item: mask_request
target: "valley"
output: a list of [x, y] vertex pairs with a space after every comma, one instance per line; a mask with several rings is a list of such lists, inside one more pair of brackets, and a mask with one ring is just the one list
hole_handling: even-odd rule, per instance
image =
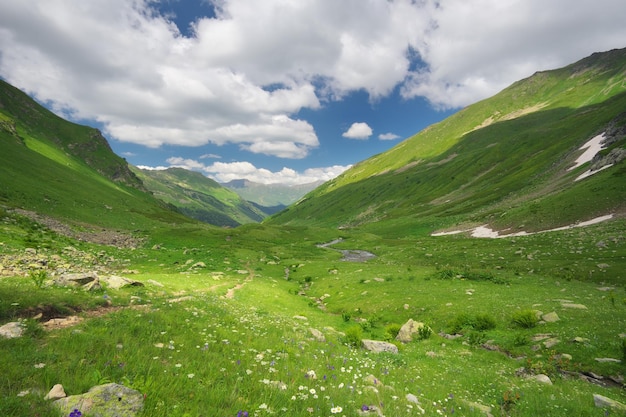
[[[175, 169], [154, 174], [140, 171], [112, 153], [97, 130], [65, 122], [4, 82], [0, 91], [0, 327], [0, 416], [267, 416], [275, 414], [299, 416], [617, 416], [626, 413], [624, 382], [626, 355], [626, 197], [624, 151], [626, 144], [626, 49], [595, 54], [563, 69], [537, 73], [421, 132], [385, 152], [362, 162], [271, 216], [201, 174]], [[125, 393], [93, 409], [84, 407], [89, 389], [111, 385]], [[581, 147], [604, 132], [611, 136], [589, 157]], [[44, 398], [59, 383], [65, 394], [54, 400]], [[218, 224], [188, 216], [195, 211]], [[90, 140], [99, 145], [84, 154]], [[110, 411], [124, 403], [128, 411]], [[593, 165], [595, 174], [581, 178]]]

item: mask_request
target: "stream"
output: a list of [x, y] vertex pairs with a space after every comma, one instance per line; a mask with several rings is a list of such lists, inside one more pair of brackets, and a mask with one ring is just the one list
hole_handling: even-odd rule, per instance
[[316, 245], [321, 248], [325, 248], [335, 250], [340, 252], [343, 256], [342, 260], [349, 262], [364, 262], [368, 260], [376, 257], [376, 255], [370, 252], [362, 250], [353, 250], [335, 249], [330, 246], [332, 246], [343, 241], [343, 239], [339, 238], [327, 243], [321, 244]]

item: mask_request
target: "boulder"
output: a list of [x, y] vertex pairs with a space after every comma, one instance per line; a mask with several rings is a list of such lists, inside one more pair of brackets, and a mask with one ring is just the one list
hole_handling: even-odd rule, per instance
[[398, 349], [396, 345], [383, 341], [379, 341], [366, 339], [362, 339], [362, 344], [363, 348], [367, 350], [375, 353], [386, 352], [397, 354], [398, 353]]
[[110, 275], [112, 276], [104, 277], [100, 278], [100, 281], [105, 283], [110, 288], [114, 289], [118, 289], [129, 286], [141, 286], [145, 285], [141, 282], [123, 277], [114, 275]]
[[92, 417], [134, 417], [142, 410], [144, 397], [140, 392], [115, 383], [111, 383], [93, 387], [85, 394], [70, 396], [54, 401], [54, 406], [67, 416], [75, 409], [80, 411], [83, 415], [87, 414]]
[[593, 394], [594, 405], [599, 408], [610, 408], [620, 412], [626, 412], [626, 405], [614, 400], [604, 396], [597, 394]]
[[95, 281], [100, 281], [96, 272], [87, 272], [85, 273], [76, 273], [64, 274], [59, 276], [54, 279], [54, 284], [60, 286], [66, 286], [79, 287], [83, 286], [88, 285]]
[[425, 324], [421, 322], [417, 322], [412, 319], [410, 319], [401, 327], [395, 339], [403, 343], [408, 343], [412, 341], [413, 335], [419, 332], [419, 330], [425, 326]]
[[10, 322], [0, 327], [0, 336], [6, 338], [18, 338], [22, 336], [24, 331], [24, 328], [21, 322]]
[[570, 303], [563, 303], [562, 302], [561, 307], [565, 308], [576, 309], [586, 310], [587, 308], [586, 306], [582, 304]]
[[552, 381], [551, 380], [547, 375], [543, 374], [538, 374], [531, 377], [531, 378], [540, 383], [548, 385], [552, 385]]

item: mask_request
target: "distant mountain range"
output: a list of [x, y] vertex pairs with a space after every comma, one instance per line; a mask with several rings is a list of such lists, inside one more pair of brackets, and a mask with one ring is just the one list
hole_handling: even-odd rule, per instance
[[274, 184], [262, 184], [243, 179], [231, 181], [222, 185], [237, 192], [242, 198], [265, 207], [278, 207], [283, 208], [296, 202], [306, 194], [324, 183], [324, 181], [319, 181], [311, 183], [298, 185]]

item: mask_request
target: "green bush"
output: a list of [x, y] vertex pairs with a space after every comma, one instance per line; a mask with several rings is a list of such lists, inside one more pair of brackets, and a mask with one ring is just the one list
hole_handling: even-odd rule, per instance
[[362, 336], [363, 334], [361, 326], [352, 326], [346, 330], [345, 335], [343, 338], [343, 342], [348, 345], [354, 347], [359, 347], [361, 344]]
[[418, 331], [417, 336], [418, 340], [424, 340], [429, 339], [433, 332], [432, 330], [429, 326], [425, 325], [423, 326], [418, 328]]
[[384, 330], [385, 330], [386, 339], [389, 340], [394, 340], [397, 336], [401, 328], [401, 325], [396, 323], [392, 323], [387, 325], [386, 325]]
[[453, 333], [461, 333], [465, 330], [471, 330], [482, 331], [491, 330], [497, 327], [496, 319], [487, 314], [481, 314], [471, 315], [467, 313], [462, 313], [457, 315], [450, 324], [450, 331]]
[[516, 326], [524, 328], [532, 328], [536, 326], [539, 320], [538, 321], [537, 315], [535, 311], [530, 309], [517, 311], [512, 315], [511, 322]]

